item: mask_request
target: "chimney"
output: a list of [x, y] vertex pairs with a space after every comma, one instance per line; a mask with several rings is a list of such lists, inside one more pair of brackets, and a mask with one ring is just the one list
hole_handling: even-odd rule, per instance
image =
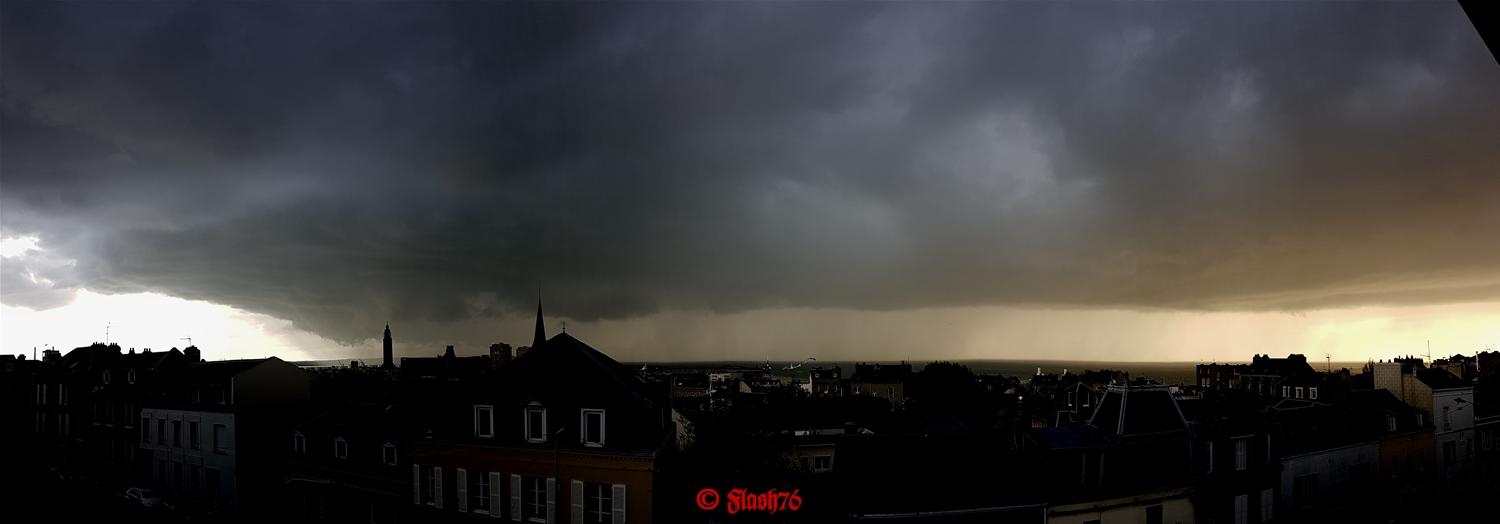
[[199, 363], [201, 360], [201, 352], [198, 347], [194, 345], [191, 345], [184, 349], [183, 353], [184, 355], [190, 363]]
[[451, 359], [456, 357], [455, 350], [453, 345], [447, 345], [445, 353], [443, 358], [447, 358]]

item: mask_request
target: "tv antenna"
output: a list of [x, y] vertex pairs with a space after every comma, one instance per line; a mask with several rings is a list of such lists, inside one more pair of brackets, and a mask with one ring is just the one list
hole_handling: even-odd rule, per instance
[[179, 340], [184, 340], [188, 341], [188, 345], [191, 346], [193, 345], [192, 341], [192, 337], [181, 337], [183, 338], [179, 338]]
[[1430, 348], [1430, 338], [1426, 342], [1427, 350], [1424, 356], [1429, 363], [1432, 360]]
[[1327, 363], [1327, 369], [1326, 367], [1327, 372], [1331, 373], [1331, 353], [1325, 352], [1325, 359]]
[[110, 334], [112, 323], [107, 322], [106, 329], [105, 345], [108, 345], [110, 342]]

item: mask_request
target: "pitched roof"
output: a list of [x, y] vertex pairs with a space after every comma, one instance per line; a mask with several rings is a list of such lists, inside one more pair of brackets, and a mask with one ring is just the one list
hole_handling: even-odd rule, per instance
[[1461, 388], [1471, 385], [1462, 379], [1443, 369], [1439, 368], [1422, 368], [1414, 371], [1416, 378], [1428, 386], [1434, 389]]
[[519, 391], [531, 392], [546, 391], [559, 396], [585, 396], [583, 389], [602, 385], [651, 407], [665, 405], [663, 391], [647, 383], [631, 369], [585, 343], [566, 333], [560, 333], [545, 342], [542, 348], [532, 350], [500, 369], [505, 378], [500, 381], [504, 386]]
[[1107, 433], [1123, 437], [1186, 430], [1186, 422], [1168, 387], [1164, 386], [1109, 386], [1104, 396], [1089, 423]]

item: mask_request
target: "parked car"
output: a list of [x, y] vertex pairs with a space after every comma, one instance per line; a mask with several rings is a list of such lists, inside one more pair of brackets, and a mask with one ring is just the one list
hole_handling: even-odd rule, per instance
[[133, 487], [126, 490], [124, 497], [129, 504], [147, 508], [169, 508], [170, 506], [161, 501], [152, 490], [144, 488], [137, 488]]

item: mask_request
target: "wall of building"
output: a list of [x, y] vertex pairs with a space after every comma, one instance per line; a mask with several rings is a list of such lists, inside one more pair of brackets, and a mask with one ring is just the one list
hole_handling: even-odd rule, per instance
[[[140, 447], [150, 455], [149, 463], [141, 465], [149, 485], [167, 494], [203, 499], [217, 503], [221, 507], [232, 509], [236, 507], [238, 488], [237, 452], [235, 415], [231, 413], [149, 408], [142, 408], [141, 419], [150, 419], [149, 441], [142, 441]], [[214, 425], [224, 425], [223, 451], [216, 450], [213, 438]], [[218, 471], [219, 485], [216, 491], [210, 492], [208, 480], [211, 471]], [[193, 449], [190, 432], [194, 421], [198, 422], [198, 449]], [[173, 421], [182, 423], [180, 446], [173, 438]], [[164, 445], [158, 435], [158, 421], [166, 421], [167, 434]]]
[[1097, 521], [1101, 524], [1146, 524], [1148, 508], [1152, 506], [1160, 506], [1162, 510], [1162, 522], [1168, 524], [1190, 524], [1196, 522], [1195, 514], [1186, 489], [1181, 489], [1098, 501], [1053, 506], [1048, 508], [1045, 523], [1050, 524], [1082, 524], [1092, 521]]
[[[1379, 469], [1380, 459], [1378, 442], [1368, 442], [1286, 457], [1282, 459], [1279, 503], [1276, 509], [1278, 514], [1291, 514], [1302, 510], [1306, 502], [1316, 507], [1324, 507], [1331, 502], [1335, 502], [1350, 483], [1350, 469], [1357, 464], [1368, 463], [1371, 483], [1381, 476]], [[1297, 479], [1305, 475], [1317, 475], [1317, 489], [1314, 501], [1300, 500], [1297, 491]]]

